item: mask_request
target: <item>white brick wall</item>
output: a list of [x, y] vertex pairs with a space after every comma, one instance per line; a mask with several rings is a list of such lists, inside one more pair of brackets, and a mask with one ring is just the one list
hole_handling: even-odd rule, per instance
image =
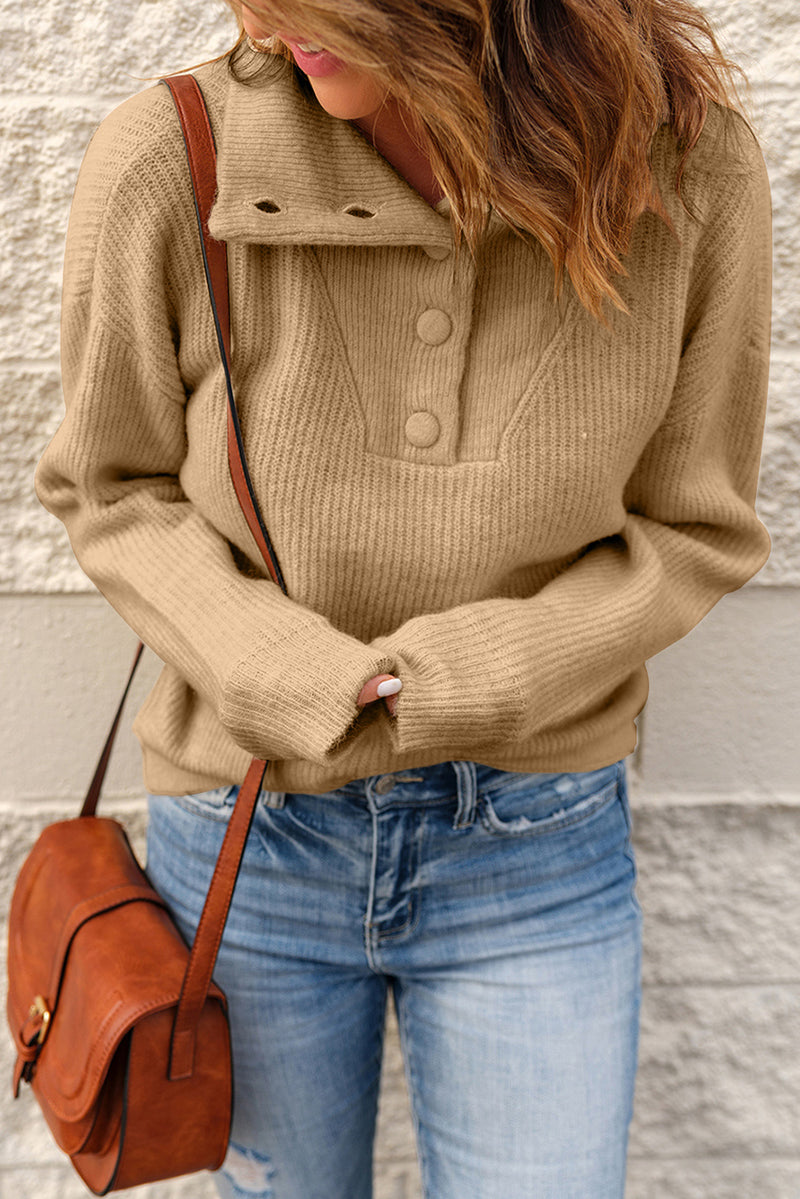
[[[756, 122], [772, 180], [775, 250], [772, 383], [759, 509], [773, 536], [773, 557], [755, 582], [722, 602], [689, 637], [651, 662], [651, 698], [642, 721], [633, 792], [634, 824], [646, 942], [641, 1058], [630, 1158], [628, 1199], [800, 1199], [800, 981], [798, 855], [800, 836], [800, 602], [800, 506], [797, 502], [800, 453], [800, 233], [795, 210], [800, 188], [800, 11], [787, 0], [717, 0], [706, 5], [730, 55], [742, 63], [752, 80]], [[135, 639], [93, 591], [72, 559], [64, 532], [37, 504], [31, 488], [32, 468], [59, 420], [58, 307], [63, 239], [75, 175], [90, 134], [106, 112], [153, 77], [201, 61], [229, 45], [235, 28], [224, 6], [180, 5], [173, 0], [65, 5], [62, 0], [0, 0], [0, 124], [2, 130], [0, 405], [0, 628], [0, 717], [4, 733], [0, 796], [1, 903], [4, 911], [18, 866], [41, 825], [74, 810]], [[0, 1199], [70, 1199], [86, 1193], [55, 1151], [29, 1093], [16, 1104], [0, 1091]], [[376, 1159], [377, 1199], [411, 1199], [420, 1195], [395, 1030], [390, 1028]], [[107, 812], [122, 812], [142, 840], [143, 812], [136, 744], [127, 729], [109, 775]], [[211, 1196], [209, 1179], [197, 1178], [136, 1192], [151, 1199]], [[157, 667], [150, 660], [136, 689], [141, 698]], [[0, 1038], [0, 1069], [10, 1069], [8, 1038]]]

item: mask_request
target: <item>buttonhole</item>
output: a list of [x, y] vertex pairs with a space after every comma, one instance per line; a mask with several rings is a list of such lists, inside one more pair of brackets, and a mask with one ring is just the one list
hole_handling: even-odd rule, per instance
[[270, 200], [266, 199], [255, 203], [255, 207], [259, 210], [268, 213], [276, 213], [281, 211], [280, 207], [281, 206]]
[[374, 212], [357, 205], [350, 205], [344, 210], [347, 215], [351, 215], [360, 218], [370, 218], [374, 216]]

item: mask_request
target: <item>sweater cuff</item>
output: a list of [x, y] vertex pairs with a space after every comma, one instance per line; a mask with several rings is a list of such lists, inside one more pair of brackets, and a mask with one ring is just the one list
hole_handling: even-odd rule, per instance
[[274, 635], [264, 632], [255, 648], [237, 663], [225, 688], [220, 716], [223, 724], [233, 739], [253, 756], [269, 760], [300, 759], [328, 766], [353, 738], [362, 711], [355, 702], [364, 683], [376, 673], [394, 673], [394, 659], [389, 653], [366, 646], [354, 637], [337, 630], [321, 616]]
[[427, 755], [440, 752], [447, 758], [472, 758], [479, 749], [496, 748], [516, 740], [524, 717], [524, 696], [520, 681], [509, 667], [508, 655], [503, 653], [501, 608], [490, 601], [477, 605], [465, 605], [436, 614], [412, 618], [391, 635], [375, 638], [369, 648], [389, 654], [394, 662], [394, 671], [403, 683], [389, 727], [396, 753]]

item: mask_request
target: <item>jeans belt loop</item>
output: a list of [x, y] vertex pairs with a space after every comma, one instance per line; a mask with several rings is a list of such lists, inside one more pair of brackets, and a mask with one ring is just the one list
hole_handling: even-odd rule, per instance
[[284, 808], [286, 801], [286, 793], [262, 790], [260, 794], [260, 802], [270, 809], [280, 809]]
[[475, 761], [453, 761], [452, 765], [456, 774], [458, 786], [458, 803], [453, 825], [453, 829], [461, 829], [470, 827], [475, 819], [477, 808], [477, 774]]

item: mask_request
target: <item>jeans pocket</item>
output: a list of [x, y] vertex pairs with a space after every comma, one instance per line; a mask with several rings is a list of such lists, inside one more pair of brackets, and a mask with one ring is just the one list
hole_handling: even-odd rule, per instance
[[479, 808], [483, 827], [491, 834], [513, 836], [551, 833], [586, 821], [618, 798], [624, 773], [624, 762], [594, 771], [547, 776], [531, 775], [531, 785], [527, 786], [523, 775], [508, 785], [485, 791], [479, 797]]

